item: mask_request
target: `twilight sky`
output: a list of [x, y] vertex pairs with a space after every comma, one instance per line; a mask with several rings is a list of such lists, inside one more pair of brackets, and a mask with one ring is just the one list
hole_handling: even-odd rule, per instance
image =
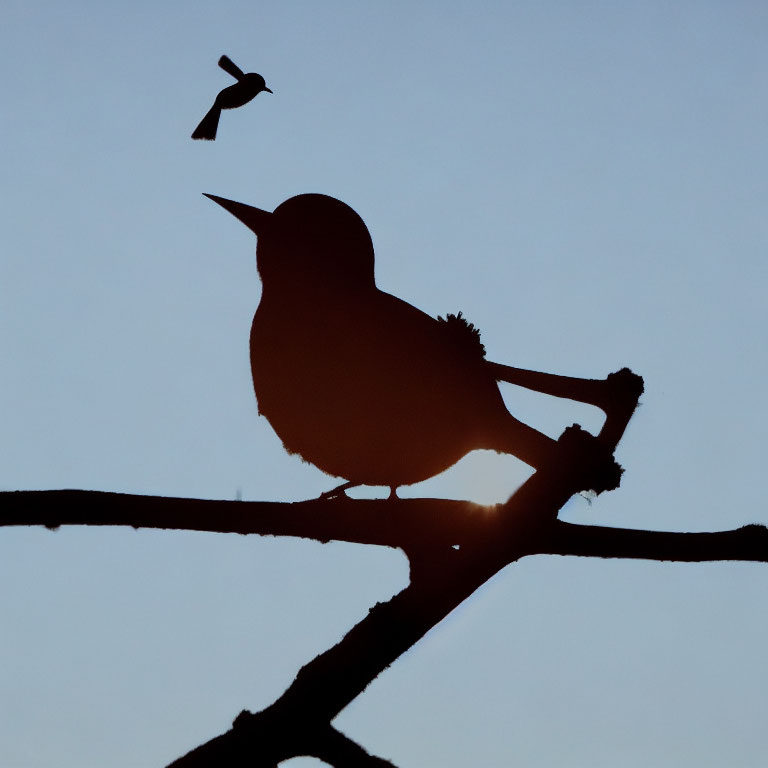
[[[762, 2], [436, 2], [198, 2], [5, 0], [0, 28], [2, 208], [0, 215], [0, 490], [74, 488], [212, 498], [300, 500], [332, 487], [334, 480], [285, 452], [252, 398], [247, 333], [260, 293], [253, 234], [201, 195], [205, 191], [271, 209], [295, 193], [320, 192], [343, 199], [366, 219], [377, 251], [377, 285], [434, 315], [460, 310], [481, 329], [490, 360], [571, 375], [600, 377], [627, 364], [646, 378], [646, 395], [616, 454], [627, 470], [620, 489], [589, 504], [578, 496], [562, 512], [568, 521], [665, 530], [720, 530], [768, 520], [762, 488], [766, 442], [768, 183], [768, 6]], [[394, 665], [336, 720], [339, 729], [402, 768], [520, 765], [528, 768], [763, 767], [768, 753], [767, 566], [734, 563], [682, 565], [537, 557], [508, 567]], [[162, 765], [227, 728], [240, 709], [258, 710], [276, 699], [302, 665], [407, 583], [406, 558], [391, 550], [285, 539], [74, 528], [0, 530], [0, 765], [10, 768], [133, 768]], [[406, 494], [503, 502], [529, 473], [517, 459], [480, 452]], [[224, 52], [245, 70], [261, 72], [274, 92], [223, 116], [216, 142], [194, 142], [188, 137], [229, 77], [215, 65]], [[504, 387], [512, 412], [555, 438], [573, 420], [598, 430], [600, 412]], [[294, 760], [289, 768], [319, 766], [318, 760]]]

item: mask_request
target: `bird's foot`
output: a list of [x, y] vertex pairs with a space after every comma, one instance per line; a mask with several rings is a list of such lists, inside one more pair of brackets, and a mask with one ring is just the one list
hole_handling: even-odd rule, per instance
[[320, 494], [318, 498], [328, 500], [341, 498], [345, 499], [349, 498], [345, 492], [347, 489], [361, 485], [358, 483], [350, 482], [346, 482], [330, 490]]
[[611, 449], [595, 436], [585, 431], [579, 425], [575, 424], [564, 430], [558, 441], [562, 458], [566, 463], [566, 471], [573, 475], [576, 487], [574, 491], [589, 491], [597, 495], [605, 491], [613, 490], [619, 487], [621, 476], [624, 470], [614, 459]]

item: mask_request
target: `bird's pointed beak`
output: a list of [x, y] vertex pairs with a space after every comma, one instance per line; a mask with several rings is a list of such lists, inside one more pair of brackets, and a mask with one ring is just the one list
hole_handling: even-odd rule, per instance
[[272, 94], [275, 93], [269, 88], [265, 86], [262, 90], [268, 92]]
[[217, 196], [206, 193], [202, 194], [218, 204], [237, 218], [257, 235], [262, 234], [267, 226], [272, 215], [270, 212], [259, 209], [252, 206]]

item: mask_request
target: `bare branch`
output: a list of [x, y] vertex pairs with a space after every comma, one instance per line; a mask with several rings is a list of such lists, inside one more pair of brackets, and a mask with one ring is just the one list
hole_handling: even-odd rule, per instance
[[256, 715], [245, 711], [240, 713], [229, 731], [196, 748], [173, 762], [166, 768], [277, 768], [279, 763], [291, 757], [302, 756], [316, 757], [335, 768], [396, 768], [391, 762], [372, 755], [361, 746], [329, 724], [316, 726], [298, 713], [287, 713], [284, 708], [274, 705], [267, 710]]
[[394, 764], [388, 761], [370, 754], [362, 747], [334, 728], [330, 726], [325, 737], [312, 754], [335, 768], [395, 768]]
[[[475, 516], [475, 530], [463, 537], [459, 549], [411, 546], [408, 553], [411, 560], [411, 584], [387, 602], [375, 606], [340, 642], [305, 665], [285, 692], [273, 705], [259, 713], [240, 715], [232, 731], [205, 744], [174, 763], [172, 768], [204, 768], [215, 765], [240, 765], [231, 761], [233, 739], [247, 739], [252, 746], [251, 754], [260, 758], [264, 753], [264, 734], [269, 734], [273, 747], [269, 755], [285, 755], [286, 744], [291, 743], [291, 755], [307, 754], [305, 744], [296, 743], [295, 724], [301, 722], [301, 731], [305, 736], [325, 727], [385, 669], [499, 570], [522, 555], [541, 550], [541, 538], [546, 538], [559, 509], [578, 488], [584, 487], [581, 475], [592, 468], [589, 461], [577, 460], [572, 464], [534, 473], [508, 502], [484, 518]], [[206, 754], [208, 762], [198, 761], [202, 754]]]
[[721, 561], [730, 560], [768, 562], [768, 528], [761, 525], [747, 525], [734, 530], [718, 532], [666, 532], [579, 525], [557, 521], [552, 527], [551, 535], [541, 539], [541, 554], [553, 554], [591, 557], [645, 559], [664, 561], [691, 562]]
[[404, 548], [422, 544], [428, 547], [445, 547], [466, 539], [484, 527], [498, 515], [498, 507], [484, 507], [470, 502], [434, 499], [357, 500], [342, 498], [332, 500], [318, 499], [292, 503], [274, 502], [249, 502], [135, 495], [85, 490], [0, 491], [0, 526], [41, 525], [54, 529], [63, 525], [118, 526], [299, 537], [325, 542], [333, 540]]
[[[580, 488], [616, 488], [621, 471], [610, 456], [632, 413], [638, 392], [631, 397], [619, 397], [606, 408], [608, 416], [595, 445], [578, 428], [570, 428], [560, 437], [561, 452], [551, 465], [540, 469], [504, 504], [485, 508], [465, 502], [431, 499], [368, 501], [345, 499], [308, 501], [296, 503], [213, 501], [69, 490], [0, 493], [0, 525], [109, 525], [304, 537], [323, 542], [335, 540], [403, 548], [411, 562], [411, 585], [385, 603], [377, 605], [337, 644], [305, 665], [281, 697], [260, 713], [242, 712], [228, 732], [211, 740], [175, 761], [172, 768], [208, 768], [213, 766], [273, 768], [289, 757], [312, 754], [338, 768], [393, 768], [391, 764], [373, 756], [331, 726], [333, 719], [385, 669], [499, 570], [529, 553], [690, 561], [735, 559], [768, 561], [768, 530], [758, 525], [720, 533], [669, 533], [575, 525], [557, 521], [558, 510]], [[637, 383], [629, 372], [617, 374], [633, 385]]]

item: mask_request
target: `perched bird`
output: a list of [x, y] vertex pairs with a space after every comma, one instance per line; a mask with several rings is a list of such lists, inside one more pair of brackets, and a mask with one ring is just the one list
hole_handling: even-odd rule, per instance
[[322, 194], [302, 194], [281, 203], [273, 213], [213, 195], [207, 195], [257, 234], [257, 267], [263, 283], [262, 295], [252, 323], [250, 349], [253, 382], [260, 413], [267, 418], [287, 450], [346, 482], [326, 495], [357, 485], [389, 486], [394, 497], [397, 486], [413, 484], [442, 472], [475, 448], [513, 454], [536, 469], [554, 458], [560, 444], [509, 414], [475, 328], [459, 315], [437, 320], [400, 299], [377, 288], [374, 277], [374, 249], [366, 224], [350, 206]]
[[256, 73], [245, 73], [230, 60], [227, 56], [223, 55], [218, 61], [218, 65], [229, 74], [235, 78], [238, 82], [220, 91], [216, 98], [213, 106], [204, 117], [190, 137], [196, 139], [215, 140], [219, 121], [222, 109], [233, 109], [244, 105], [250, 101], [259, 93], [264, 91], [274, 93], [266, 85], [264, 78]]

